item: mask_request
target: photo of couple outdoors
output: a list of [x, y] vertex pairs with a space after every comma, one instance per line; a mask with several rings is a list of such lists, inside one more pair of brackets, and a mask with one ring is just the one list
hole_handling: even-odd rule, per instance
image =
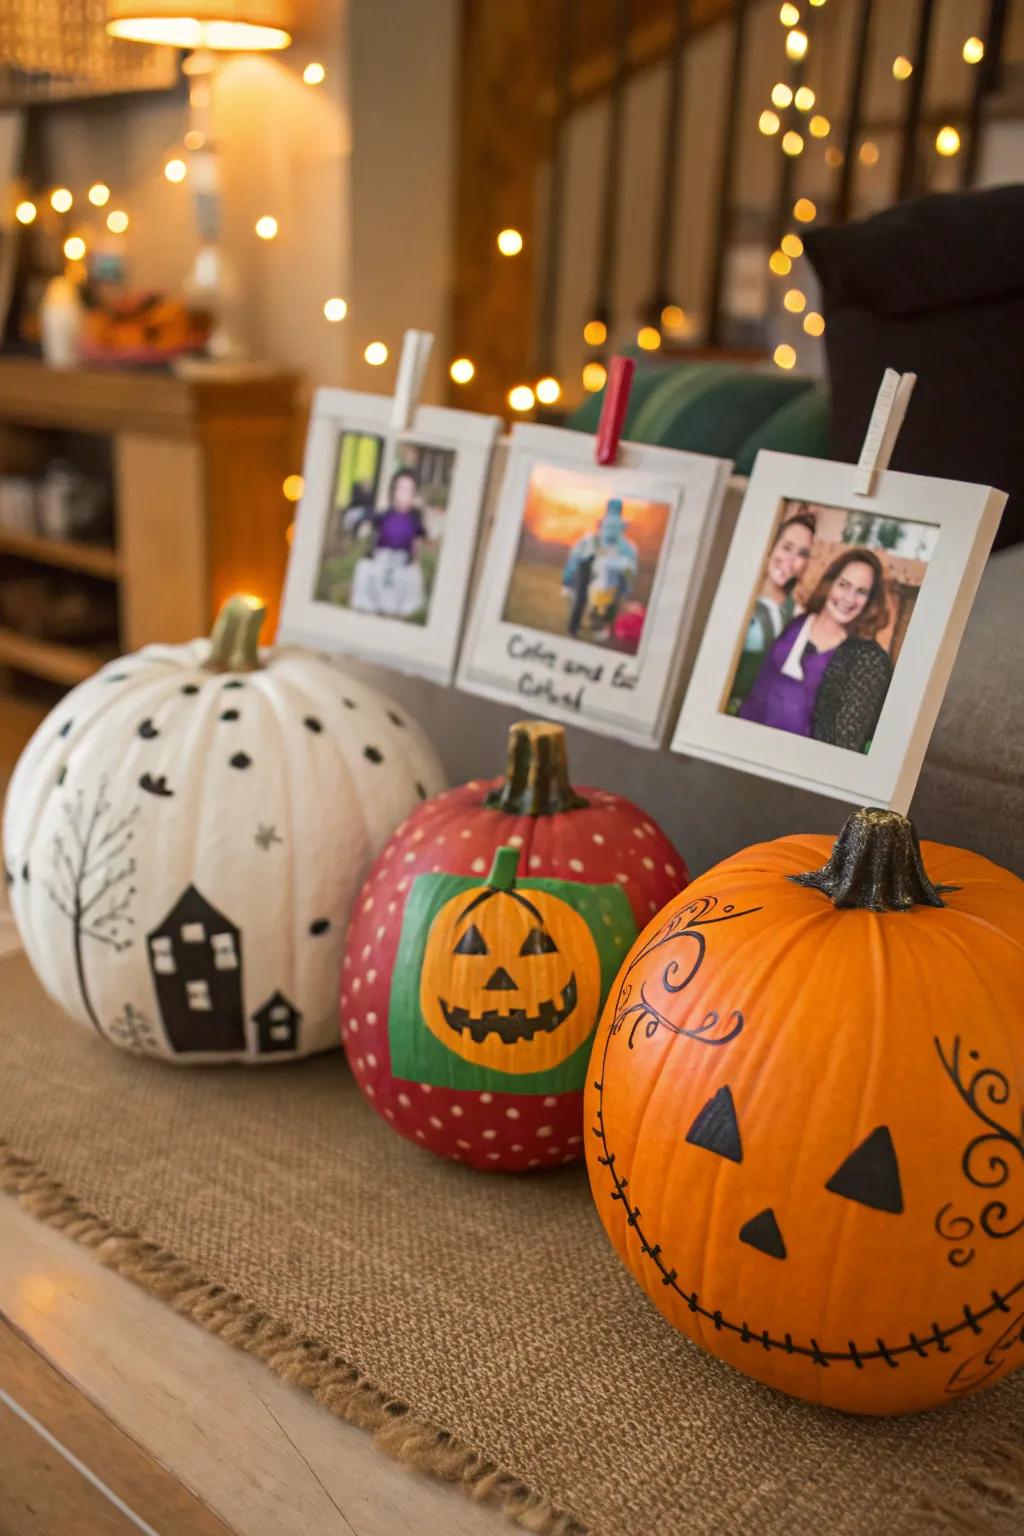
[[743, 625], [741, 650], [724, 709], [741, 719], [862, 753], [868, 753], [938, 532], [937, 526], [789, 499], [777, 519], [756, 592]]
[[396, 446], [393, 466], [382, 484], [385, 439], [377, 434], [345, 431], [339, 443], [332, 505], [327, 523], [315, 592], [316, 600], [351, 610], [422, 625], [427, 622], [434, 577], [443, 538], [456, 450], [405, 441]]
[[531, 470], [522, 516], [522, 527], [503, 615], [504, 621], [599, 646], [628, 655], [638, 654], [670, 510], [668, 503], [611, 495], [605, 478], [560, 466], [538, 464]]

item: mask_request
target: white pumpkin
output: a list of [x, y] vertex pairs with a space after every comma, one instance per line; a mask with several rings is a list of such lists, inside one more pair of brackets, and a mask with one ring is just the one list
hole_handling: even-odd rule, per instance
[[44, 987], [67, 1012], [115, 1044], [190, 1065], [220, 1061], [277, 1062], [337, 1045], [339, 977], [348, 912], [372, 860], [410, 809], [445, 786], [438, 759], [419, 727], [394, 703], [328, 659], [299, 649], [257, 650], [262, 611], [252, 599], [234, 598], [224, 607], [212, 639], [178, 646], [153, 645], [107, 666], [64, 698], [28, 743], [12, 777], [4, 813], [3, 845], [11, 905], [27, 953]]

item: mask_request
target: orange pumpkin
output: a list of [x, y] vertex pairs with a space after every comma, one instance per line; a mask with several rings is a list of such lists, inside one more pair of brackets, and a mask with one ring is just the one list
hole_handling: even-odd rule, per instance
[[605, 1228], [624, 1263], [668, 1320], [711, 1352], [760, 1380], [809, 1401], [864, 1413], [900, 1413], [939, 1404], [990, 1385], [1024, 1361], [1024, 883], [983, 857], [934, 843], [920, 847], [910, 822], [892, 812], [861, 811], [850, 818], [831, 852], [823, 837], [792, 838], [748, 848], [695, 881], [646, 928], [624, 964], [596, 1035], [585, 1108], [591, 1185]]

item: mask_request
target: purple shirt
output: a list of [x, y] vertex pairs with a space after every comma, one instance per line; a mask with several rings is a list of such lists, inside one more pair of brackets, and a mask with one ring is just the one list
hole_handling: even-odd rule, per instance
[[421, 512], [417, 507], [403, 512], [391, 507], [379, 513], [375, 519], [376, 531], [375, 548], [400, 551], [410, 555], [416, 540], [424, 536], [425, 530]]
[[806, 737], [811, 737], [814, 704], [823, 675], [833, 656], [835, 648], [820, 652], [810, 643], [805, 647], [801, 662], [803, 679], [799, 681], [782, 674], [781, 669], [794, 645], [806, 620], [806, 614], [793, 619], [768, 651], [754, 684], [739, 711], [740, 718]]

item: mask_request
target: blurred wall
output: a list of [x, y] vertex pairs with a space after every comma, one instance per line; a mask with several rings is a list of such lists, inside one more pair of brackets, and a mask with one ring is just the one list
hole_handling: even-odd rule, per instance
[[[460, 0], [305, 0], [293, 47], [282, 55], [227, 57], [220, 67], [214, 100], [224, 199], [224, 247], [241, 283], [243, 328], [253, 350], [278, 364], [303, 370], [313, 382], [390, 389], [402, 331], [410, 325], [433, 332], [438, 339], [426, 393], [439, 398], [446, 354]], [[179, 290], [198, 246], [189, 180], [174, 186], [163, 177], [163, 164], [181, 150], [189, 112], [184, 98], [155, 96], [51, 111], [41, 117], [41, 158], [48, 187], [65, 182], [77, 195], [65, 232], [84, 232], [94, 244], [119, 243], [126, 253], [130, 285]], [[109, 207], [124, 207], [132, 220], [126, 236], [108, 236], [101, 213], [88, 206], [83, 194], [94, 179], [107, 182], [114, 192]], [[383, 340], [393, 354], [384, 368], [370, 368], [361, 354], [370, 340]], [[321, 306], [332, 295], [346, 298], [350, 314], [340, 325], [326, 322]], [[269, 243], [254, 236], [254, 221], [265, 213], [278, 218], [279, 235]], [[324, 63], [328, 75], [319, 87], [302, 84], [302, 69], [311, 59]]]

